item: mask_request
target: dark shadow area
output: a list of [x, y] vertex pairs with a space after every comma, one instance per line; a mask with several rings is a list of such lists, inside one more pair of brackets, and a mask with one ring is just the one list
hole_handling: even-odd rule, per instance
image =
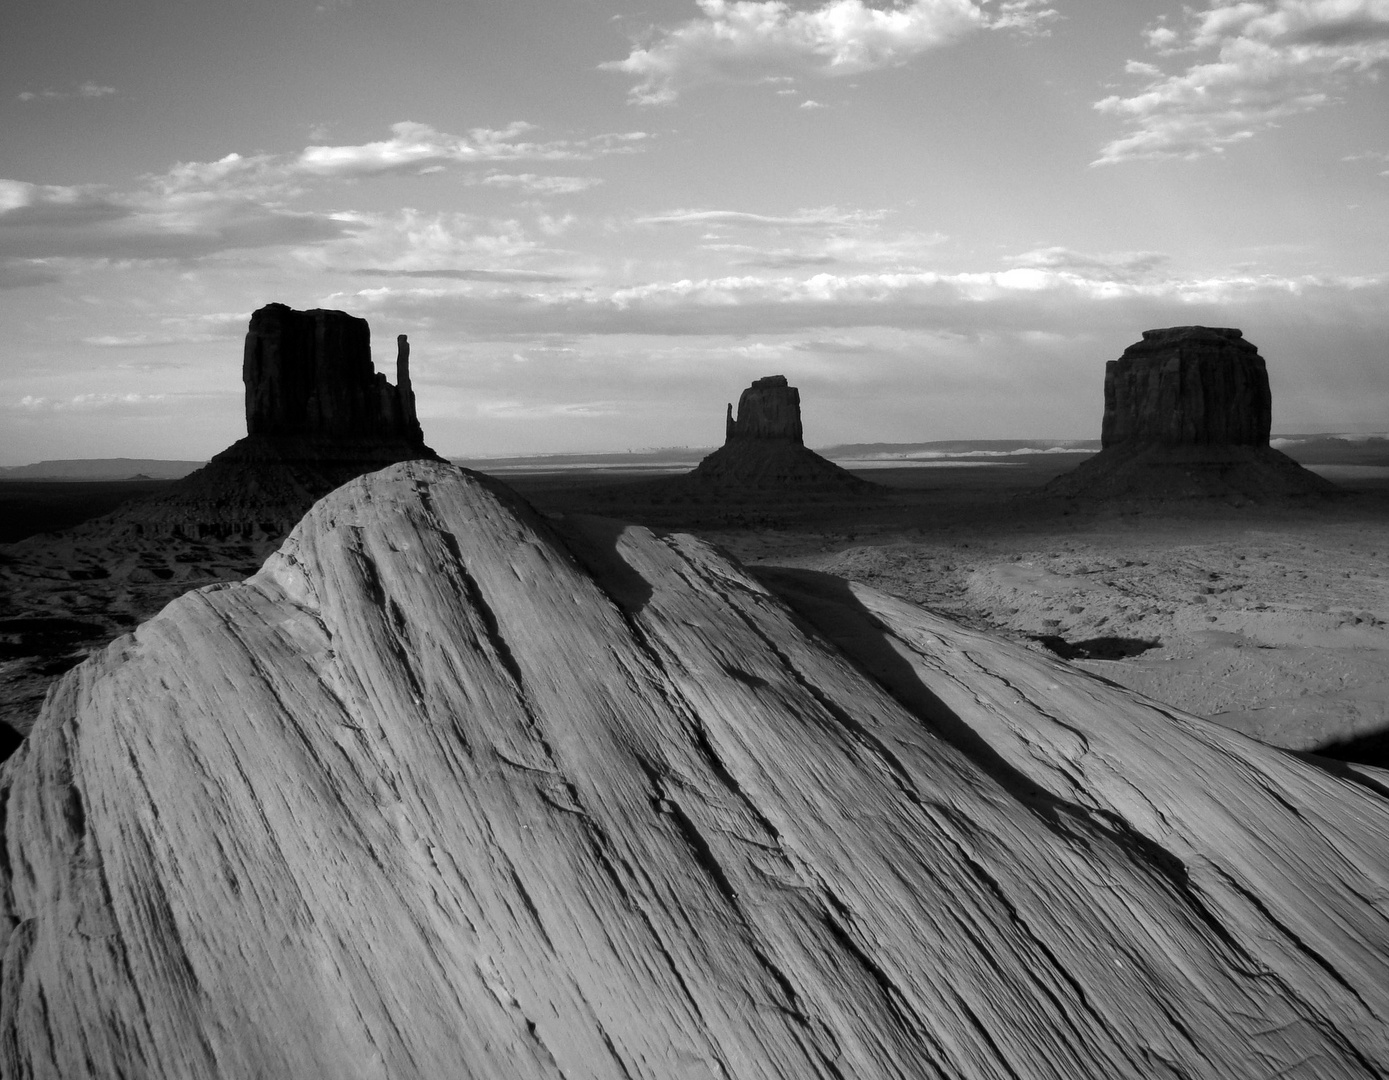
[[0, 481], [0, 543], [12, 543], [32, 535], [63, 530], [110, 512], [128, 501], [164, 491], [175, 482], [170, 480], [129, 480], [88, 482], [70, 481]]
[[1357, 737], [1327, 743], [1315, 748], [1312, 753], [1323, 758], [1389, 769], [1389, 727]]
[[649, 601], [653, 591], [649, 582], [623, 559], [617, 549], [618, 542], [628, 524], [617, 520], [587, 515], [567, 515], [562, 518], [548, 522], [574, 558], [623, 612], [630, 615], [641, 611]]
[[1037, 642], [1062, 659], [1069, 660], [1081, 659], [1090, 660], [1120, 660], [1133, 657], [1161, 645], [1160, 641], [1153, 639], [1127, 638], [1113, 636], [1099, 637], [1076, 642], [1068, 642], [1060, 635], [1029, 635], [1030, 639]]
[[[753, 567], [748, 572], [786, 604], [810, 632], [827, 639], [942, 740], [950, 744], [1052, 830], [1074, 843], [1076, 829], [1083, 833], [1099, 830], [1130, 853], [1137, 862], [1163, 874], [1180, 888], [1185, 888], [1189, 874], [1179, 859], [1114, 816], [1105, 815], [1113, 829], [1103, 827], [1093, 812], [1060, 798], [1014, 767], [924, 684], [911, 664], [892, 647], [890, 632], [854, 596], [847, 581], [824, 572], [777, 567]], [[893, 750], [841, 714], [840, 720], [893, 765], [897, 764]]]
[[0, 764], [10, 758], [24, 741], [24, 736], [6, 723], [0, 722]]
[[[889, 633], [853, 594], [846, 580], [824, 572], [777, 567], [752, 567], [748, 572], [786, 604], [812, 634], [828, 639], [861, 670], [939, 736], [957, 749], [1008, 791], [1054, 824], [1057, 811], [1070, 812], [1074, 808], [1037, 785], [1009, 763], [923, 683], [911, 665], [891, 646]], [[879, 746], [890, 759], [892, 752]]]

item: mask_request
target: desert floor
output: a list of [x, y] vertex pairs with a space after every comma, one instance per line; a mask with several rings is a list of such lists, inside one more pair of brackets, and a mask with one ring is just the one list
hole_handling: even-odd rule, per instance
[[[705, 536], [746, 564], [803, 567], [836, 573], [1061, 656], [1082, 669], [1279, 746], [1383, 763], [1389, 755], [1389, 468], [1322, 467], [1346, 491], [1335, 498], [1279, 506], [1255, 504], [1088, 505], [1039, 495], [1044, 481], [1076, 463], [1069, 455], [1039, 456], [1004, 465], [874, 470], [861, 474], [887, 487], [882, 497], [858, 503], [708, 505], [655, 503], [641, 483], [610, 484], [596, 474], [508, 474], [505, 479], [547, 514], [594, 513]], [[114, 544], [97, 522], [0, 546], [0, 721], [26, 732], [53, 677], [188, 589], [253, 573], [271, 545], [126, 536]], [[23, 494], [18, 485], [2, 484], [0, 502], [14, 532]], [[73, 487], [74, 505], [109, 507]], [[44, 514], [52, 516], [56, 494], [47, 491]]]

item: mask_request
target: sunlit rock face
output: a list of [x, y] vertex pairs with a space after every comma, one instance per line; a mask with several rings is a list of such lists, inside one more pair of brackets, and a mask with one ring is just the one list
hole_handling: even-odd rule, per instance
[[770, 1077], [1372, 1077], [1389, 1073], [1389, 773], [1291, 756], [856, 584], [802, 570], [750, 574], [701, 541], [596, 519], [543, 520], [500, 485], [441, 463], [409, 462], [356, 480], [319, 502], [254, 578], [188, 594], [60, 679], [30, 737], [0, 772], [0, 1075], [20, 1077]]
[[1143, 331], [1142, 340], [1128, 347], [1119, 359], [1106, 363], [1101, 453], [1046, 485], [1049, 493], [1078, 498], [1153, 501], [1215, 497], [1236, 503], [1328, 494], [1336, 487], [1269, 446], [1271, 397], [1265, 360], [1239, 329], [1186, 326]]
[[1155, 444], [1167, 446], [1230, 445], [1268, 447], [1271, 419], [1271, 396], [1265, 361], [1238, 329], [1189, 326], [1143, 331], [1143, 340], [1128, 347], [1119, 359], [1106, 363], [1102, 446], [1106, 448], [1126, 444]]
[[799, 390], [789, 385], [785, 376], [777, 375], [756, 379], [740, 396], [736, 418], [730, 403], [726, 419], [725, 445], [705, 458], [689, 476], [687, 486], [694, 495], [735, 498], [750, 492], [773, 496], [806, 493], [859, 496], [873, 493], [878, 487], [859, 478], [803, 446]]

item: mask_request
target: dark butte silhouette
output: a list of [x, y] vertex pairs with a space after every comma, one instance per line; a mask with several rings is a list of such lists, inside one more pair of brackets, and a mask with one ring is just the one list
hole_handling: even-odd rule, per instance
[[251, 314], [243, 358], [247, 435], [157, 497], [130, 506], [118, 516], [124, 525], [143, 531], [217, 537], [277, 538], [287, 533], [317, 499], [355, 477], [400, 461], [439, 457], [424, 441], [409, 373], [409, 345], [405, 334], [397, 337], [397, 383], [393, 386], [373, 366], [367, 321], [337, 310], [298, 311], [274, 302]]
[[736, 419], [731, 403], [728, 408], [725, 445], [704, 459], [688, 476], [676, 481], [711, 496], [736, 497], [749, 493], [772, 497], [813, 493], [857, 496], [873, 492], [876, 486], [853, 475], [804, 446], [798, 389], [789, 385], [785, 376], [775, 375], [758, 379], [740, 395]]
[[1239, 329], [1185, 326], [1143, 331], [1143, 340], [1128, 347], [1119, 359], [1106, 363], [1101, 453], [1047, 485], [1047, 492], [1074, 497], [1150, 501], [1175, 498], [1232, 497], [1238, 500], [1326, 494], [1335, 486], [1270, 447], [1271, 395], [1265, 361]]

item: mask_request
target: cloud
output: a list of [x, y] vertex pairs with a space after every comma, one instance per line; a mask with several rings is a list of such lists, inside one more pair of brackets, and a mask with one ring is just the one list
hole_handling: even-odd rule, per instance
[[521, 269], [439, 269], [401, 270], [381, 268], [362, 268], [349, 271], [354, 276], [394, 276], [414, 278], [435, 278], [467, 281], [555, 283], [568, 280], [566, 276]]
[[815, 100], [808, 99], [799, 104], [799, 108], [804, 109], [820, 109], [827, 108], [827, 106]]
[[97, 187], [39, 185], [0, 179], [0, 258], [100, 257], [138, 259], [189, 258], [229, 250], [319, 242], [349, 234], [352, 225], [329, 214], [294, 211], [241, 198], [166, 196], [147, 190], [121, 194]]
[[[640, 152], [648, 132], [605, 133], [591, 138], [537, 141], [525, 138], [536, 126], [518, 121], [502, 129], [472, 128], [465, 137], [443, 133], [426, 124], [404, 121], [390, 125], [391, 138], [361, 144], [311, 145], [296, 153], [244, 155], [233, 153], [215, 161], [178, 163], [163, 175], [147, 178], [154, 187], [169, 194], [233, 190], [261, 197], [293, 194], [314, 183], [333, 180], [351, 180], [383, 175], [430, 173], [453, 166], [483, 165], [504, 161], [569, 161]], [[516, 185], [554, 194], [597, 184], [588, 178], [524, 176]]]
[[0, 259], [0, 290], [23, 288], [55, 283], [61, 280], [61, 275], [51, 267], [43, 263], [16, 259]]
[[182, 395], [123, 393], [85, 393], [66, 398], [27, 395], [11, 405], [11, 410], [30, 414], [64, 412], [139, 411], [166, 402], [171, 396], [189, 396]]
[[[261, 248], [313, 246], [353, 237], [400, 247], [388, 234], [405, 233], [420, 250], [459, 252], [459, 227], [470, 236], [471, 251], [488, 247], [467, 215], [421, 215], [409, 209], [390, 215], [296, 209], [293, 201], [328, 185], [392, 173], [429, 171], [453, 166], [524, 160], [576, 160], [637, 151], [648, 137], [642, 132], [608, 133], [591, 138], [542, 141], [529, 137], [534, 127], [520, 122], [499, 130], [478, 128], [461, 137], [444, 134], [426, 125], [404, 122], [393, 125], [391, 138], [359, 145], [311, 146], [294, 153], [242, 155], [235, 152], [208, 162], [178, 162], [164, 173], [144, 176], [134, 188], [121, 191], [106, 185], [42, 185], [0, 178], [0, 259], [6, 260], [0, 280], [7, 287], [53, 279], [51, 274], [17, 268], [13, 260], [70, 257], [133, 259], [198, 258], [226, 251]], [[469, 183], [548, 197], [575, 193], [602, 182], [594, 178], [494, 171], [464, 179]], [[513, 254], [534, 246], [517, 238], [519, 225], [502, 224], [492, 254]], [[374, 263], [386, 256], [368, 256]]]
[[1061, 247], [1047, 247], [1010, 257], [1006, 260], [1011, 266], [1093, 274], [1098, 273], [1116, 280], [1131, 281], [1148, 275], [1169, 261], [1169, 256], [1156, 252], [1135, 252], [1096, 254], [1088, 254]]
[[921, 55], [985, 29], [1035, 30], [1056, 13], [1038, 0], [1012, 0], [993, 12], [989, 0], [906, 0], [887, 7], [872, 7], [860, 0], [830, 0], [810, 10], [798, 10], [782, 0], [695, 0], [703, 15], [671, 29], [655, 31], [649, 45], [634, 47], [626, 59], [602, 63], [599, 68], [631, 76], [638, 80], [628, 95], [633, 103], [651, 105], [673, 102], [684, 88], [711, 82], [767, 83], [779, 76], [850, 76], [903, 65]]
[[115, 94], [117, 88], [100, 85], [92, 81], [86, 81], [71, 91], [57, 91], [50, 89], [39, 91], [24, 91], [17, 95], [19, 100], [28, 102], [37, 100], [56, 101], [79, 99], [97, 99]]
[[476, 403], [477, 416], [493, 419], [518, 420], [606, 417], [619, 415], [624, 411], [618, 402], [610, 401], [553, 403], [529, 403], [513, 400]]
[[602, 183], [601, 178], [568, 176], [542, 176], [531, 173], [518, 174], [490, 173], [473, 182], [485, 186], [517, 189], [529, 194], [544, 196], [571, 194], [587, 190]]
[[1190, 159], [1218, 152], [1276, 126], [1280, 121], [1340, 101], [1356, 84], [1374, 79], [1389, 60], [1389, 0], [1217, 0], [1201, 11], [1189, 9], [1182, 33], [1161, 25], [1148, 30], [1148, 43], [1161, 56], [1215, 53], [1213, 58], [1191, 63], [1183, 72], [1167, 75], [1150, 72], [1151, 65], [1130, 62], [1129, 71], [1151, 80], [1136, 94], [1111, 96], [1095, 103], [1096, 109], [1125, 121], [1129, 131], [1104, 147], [1094, 165], [1145, 159]]
[[636, 225], [695, 225], [699, 226], [724, 225], [757, 228], [817, 228], [851, 226], [879, 220], [886, 215], [884, 211], [841, 211], [834, 207], [816, 209], [804, 209], [788, 215], [767, 215], [741, 211], [680, 209], [636, 219]]

